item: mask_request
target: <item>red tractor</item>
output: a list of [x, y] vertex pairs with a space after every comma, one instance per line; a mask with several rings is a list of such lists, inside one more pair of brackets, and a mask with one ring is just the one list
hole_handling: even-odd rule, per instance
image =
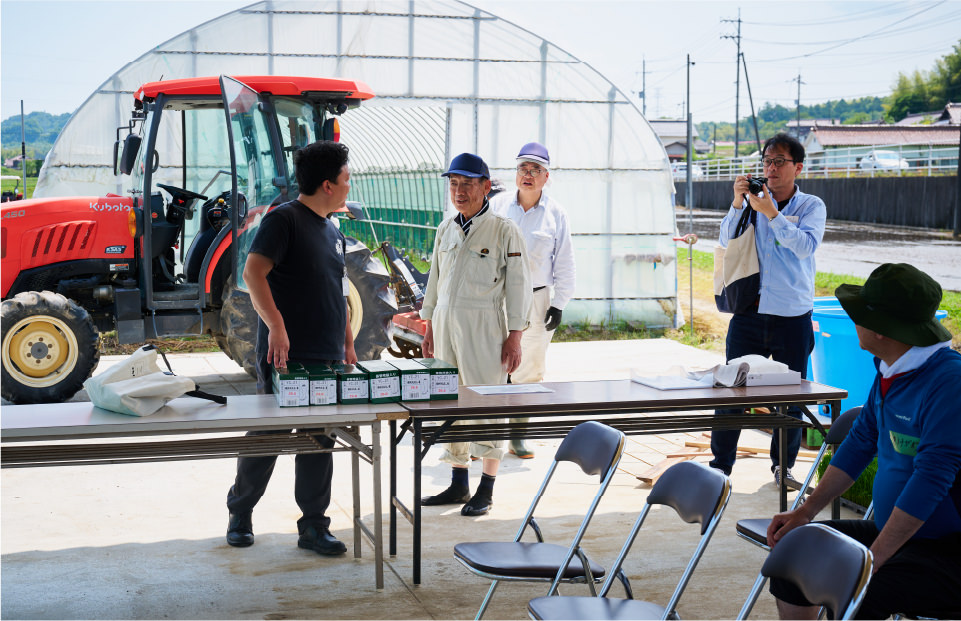
[[[256, 317], [242, 281], [242, 264], [262, 216], [274, 206], [298, 196], [292, 160], [295, 150], [318, 139], [339, 139], [338, 116], [374, 95], [364, 83], [340, 79], [270, 76], [220, 76], [147, 83], [136, 92], [132, 118], [127, 126], [119, 128], [114, 154], [115, 173], [129, 176], [127, 196], [110, 193], [95, 197], [30, 199], [2, 205], [2, 397], [16, 403], [58, 402], [76, 393], [99, 361], [99, 331], [116, 330], [119, 343], [139, 343], [149, 338], [210, 333], [231, 358], [252, 371]], [[376, 359], [390, 342], [391, 319], [398, 309], [390, 274], [365, 245], [348, 237], [347, 264], [351, 288], [348, 300], [358, 357]]]

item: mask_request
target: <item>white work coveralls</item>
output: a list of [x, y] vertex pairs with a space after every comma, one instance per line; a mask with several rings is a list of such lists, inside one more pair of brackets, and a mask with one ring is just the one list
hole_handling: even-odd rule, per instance
[[501, 192], [491, 200], [491, 209], [496, 213], [510, 218], [520, 229], [528, 250], [528, 257], [532, 278], [532, 287], [539, 290], [534, 293], [530, 316], [530, 326], [524, 333], [522, 339], [522, 362], [511, 375], [512, 383], [535, 383], [544, 380], [546, 353], [554, 332], [545, 329], [545, 318], [548, 308], [552, 306], [563, 311], [574, 294], [576, 271], [568, 217], [560, 204], [543, 191], [537, 205], [526, 211], [519, 203], [516, 192]]
[[[435, 357], [457, 366], [461, 385], [506, 384], [507, 373], [501, 362], [502, 348], [510, 330], [526, 330], [532, 297], [531, 279], [524, 241], [517, 226], [508, 219], [488, 211], [474, 215], [467, 236], [452, 216], [440, 224], [436, 235], [430, 274], [420, 316], [432, 322]], [[442, 460], [460, 466], [468, 466], [470, 457], [500, 459], [503, 455], [503, 440], [448, 444]]]

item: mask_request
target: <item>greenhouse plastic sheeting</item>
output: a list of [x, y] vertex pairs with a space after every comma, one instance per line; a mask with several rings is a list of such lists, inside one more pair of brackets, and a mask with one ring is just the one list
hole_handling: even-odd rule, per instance
[[[578, 272], [576, 295], [564, 314], [567, 322], [639, 321], [651, 326], [673, 326], [676, 315], [676, 275], [671, 178], [664, 148], [629, 96], [588, 65], [530, 31], [462, 2], [382, 1], [299, 2], [258, 2], [186, 31], [122, 67], [92, 94], [70, 119], [47, 158], [34, 196], [100, 195], [130, 191], [130, 178], [113, 176], [112, 155], [117, 129], [128, 124], [135, 90], [144, 82], [208, 75], [307, 75], [349, 78], [366, 82], [378, 96], [342, 116], [342, 141], [351, 148], [352, 200], [363, 201], [376, 224], [346, 223], [345, 230], [366, 240], [388, 240], [419, 255], [429, 255], [435, 229], [449, 206], [441, 173], [452, 156], [465, 151], [479, 153], [510, 192], [514, 189], [514, 158], [520, 145], [536, 139], [549, 147], [553, 164], [548, 189], [570, 214]], [[158, 142], [162, 165], [155, 181], [180, 181], [177, 156], [182, 131], [172, 123]], [[201, 191], [205, 174], [227, 166], [226, 162], [193, 163], [198, 173], [189, 189]], [[225, 136], [188, 134], [187, 140], [225, 141]]]

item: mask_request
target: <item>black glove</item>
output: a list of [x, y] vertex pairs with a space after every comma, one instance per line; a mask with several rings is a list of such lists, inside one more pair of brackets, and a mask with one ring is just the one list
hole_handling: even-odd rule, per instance
[[545, 316], [545, 331], [554, 331], [561, 323], [562, 311], [556, 307], [550, 306]]

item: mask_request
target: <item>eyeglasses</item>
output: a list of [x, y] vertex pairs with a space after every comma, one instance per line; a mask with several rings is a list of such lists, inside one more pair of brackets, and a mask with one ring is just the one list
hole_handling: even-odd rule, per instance
[[517, 166], [517, 173], [522, 176], [529, 176], [533, 178], [539, 177], [541, 175], [546, 171], [540, 167], [533, 167]]
[[776, 168], [780, 168], [782, 166], [787, 162], [794, 162], [794, 160], [778, 156], [779, 157], [772, 158], [766, 157], [762, 159], [763, 166], [767, 167], [772, 166]]

